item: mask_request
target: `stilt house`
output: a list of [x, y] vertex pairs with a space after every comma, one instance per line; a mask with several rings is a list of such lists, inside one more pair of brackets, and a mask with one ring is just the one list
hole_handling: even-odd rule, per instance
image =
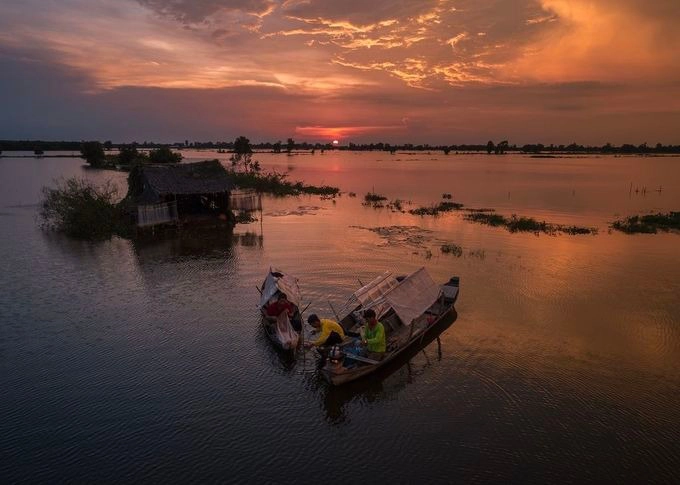
[[181, 224], [190, 222], [213, 221], [231, 221], [233, 217], [230, 206], [230, 196], [235, 187], [226, 170], [217, 160], [203, 162], [160, 165], [144, 165], [134, 168], [130, 174], [129, 191], [136, 205], [135, 214], [138, 226], [142, 227], [163, 224]]

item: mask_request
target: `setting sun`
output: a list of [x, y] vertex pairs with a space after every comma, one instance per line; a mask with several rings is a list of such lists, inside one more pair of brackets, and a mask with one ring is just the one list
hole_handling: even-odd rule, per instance
[[335, 146], [337, 146], [339, 143], [339, 141], [337, 140], [333, 140], [332, 144]]

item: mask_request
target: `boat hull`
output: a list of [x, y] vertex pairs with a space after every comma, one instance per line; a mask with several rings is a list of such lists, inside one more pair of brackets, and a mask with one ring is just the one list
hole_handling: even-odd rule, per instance
[[350, 368], [345, 367], [341, 364], [328, 362], [321, 371], [325, 379], [332, 385], [337, 386], [351, 382], [369, 375], [386, 366], [401, 354], [421, 341], [430, 330], [452, 314], [458, 295], [458, 280], [455, 278], [455, 285], [443, 285], [442, 287], [447, 289], [450, 297], [445, 299], [446, 306], [439, 313], [436, 318], [425, 326], [415, 331], [409, 340], [398, 348], [386, 354], [382, 360], [374, 364]]

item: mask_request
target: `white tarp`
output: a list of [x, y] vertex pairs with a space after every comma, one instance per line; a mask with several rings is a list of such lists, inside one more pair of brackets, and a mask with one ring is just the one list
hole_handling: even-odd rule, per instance
[[[301, 298], [298, 283], [298, 279], [289, 275], [288, 276], [273, 268], [271, 268], [265, 280], [260, 302], [259, 307], [263, 308], [268, 304], [270, 300], [278, 290], [286, 294], [289, 301], [299, 308]], [[276, 277], [274, 273], [282, 275]]]
[[366, 305], [377, 300], [398, 284], [398, 281], [392, 277], [392, 272], [387, 271], [376, 278], [355, 292], [354, 294], [361, 303], [362, 305]]
[[401, 320], [406, 325], [410, 325], [414, 319], [421, 315], [438, 299], [441, 289], [433, 280], [424, 267], [410, 275], [393, 288], [383, 297], [395, 311]]
[[297, 347], [299, 336], [297, 332], [293, 329], [288, 316], [286, 312], [282, 312], [277, 318], [276, 327], [276, 334], [284, 349], [293, 349]]
[[375, 308], [379, 301], [383, 301], [382, 298], [390, 289], [398, 285], [398, 281], [393, 277], [391, 272], [387, 271], [353, 293], [348, 302], [344, 305], [339, 314], [341, 318], [347, 315], [360, 306], [362, 310], [369, 308], [374, 308], [379, 317], [380, 315], [380, 308]]

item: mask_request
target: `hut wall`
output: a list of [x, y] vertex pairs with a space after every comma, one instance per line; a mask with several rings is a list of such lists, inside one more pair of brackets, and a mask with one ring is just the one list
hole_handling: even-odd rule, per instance
[[148, 205], [139, 205], [137, 208], [137, 225], [142, 227], [174, 222], [178, 219], [177, 206], [175, 202], [167, 202], [169, 203], [164, 203]]
[[231, 209], [239, 211], [249, 211], [262, 210], [262, 203], [260, 194], [252, 190], [236, 190], [231, 192], [229, 201], [229, 205]]

